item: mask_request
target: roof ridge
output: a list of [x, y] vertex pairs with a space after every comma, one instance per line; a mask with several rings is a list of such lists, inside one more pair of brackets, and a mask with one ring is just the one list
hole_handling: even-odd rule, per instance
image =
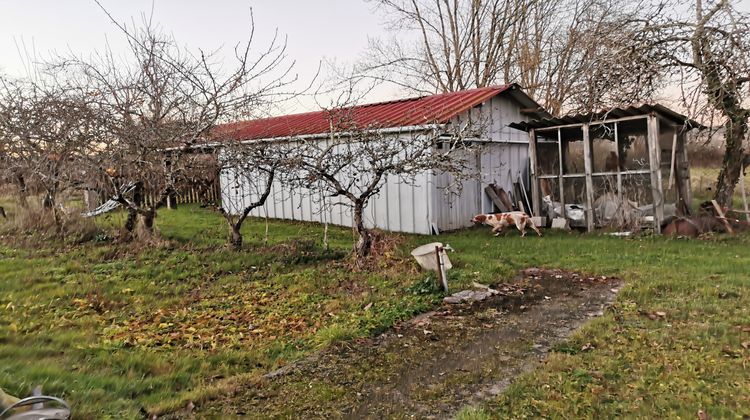
[[366, 127], [379, 126], [383, 128], [414, 126], [430, 123], [445, 123], [455, 116], [503, 92], [515, 89], [516, 84], [505, 84], [430, 95], [343, 107], [231, 122], [219, 125], [214, 128], [214, 134], [244, 139], [257, 138], [271, 138], [325, 132], [329, 130], [329, 119], [343, 116], [350, 111], [352, 123]]
[[318, 110], [264, 117], [241, 120], [225, 123], [220, 125], [228, 125], [252, 122], [289, 117], [300, 117], [298, 116], [317, 114], [323, 112], [339, 110], [356, 109], [367, 108], [375, 106], [394, 104], [421, 100], [427, 98], [436, 98], [461, 94], [478, 91], [489, 90], [504, 90], [514, 84], [503, 84], [501, 85], [493, 85], [456, 91], [445, 92], [428, 95], [418, 96], [399, 99], [393, 99], [384, 101], [330, 108], [322, 108]]

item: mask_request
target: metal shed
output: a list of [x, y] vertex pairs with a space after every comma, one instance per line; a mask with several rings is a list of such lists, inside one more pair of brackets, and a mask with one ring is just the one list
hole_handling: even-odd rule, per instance
[[531, 167], [533, 209], [536, 214], [567, 218], [571, 225], [578, 225], [592, 232], [596, 227], [631, 228], [636, 225], [649, 224], [658, 232], [666, 216], [689, 214], [692, 199], [686, 141], [687, 133], [694, 129], [703, 129], [702, 125], [658, 103], [636, 106], [611, 109], [597, 113], [571, 115], [559, 118], [549, 118], [513, 123], [511, 126], [528, 132]]
[[[444, 194], [444, 188], [452, 182], [451, 175], [429, 171], [419, 175], [414, 183], [406, 184], [397, 179], [388, 179], [379, 194], [373, 197], [365, 210], [367, 226], [392, 231], [425, 234], [431, 234], [469, 226], [471, 217], [477, 213], [493, 211], [495, 206], [483, 190], [487, 185], [494, 184], [511, 192], [513, 184], [521, 179], [524, 185], [530, 185], [530, 172], [528, 168], [528, 138], [525, 133], [509, 126], [511, 122], [534, 118], [549, 117], [547, 113], [515, 84], [511, 84], [359, 106], [347, 110], [354, 115], [358, 126], [375, 126], [392, 136], [405, 136], [426, 128], [425, 124], [449, 124], [472, 118], [482, 118], [489, 123], [474, 141], [485, 145], [474, 157], [479, 178], [464, 182], [459, 196]], [[218, 127], [219, 139], [241, 141], [261, 139], [275, 139], [281, 141], [325, 141], [329, 134], [331, 111], [319, 111], [229, 124]], [[345, 198], [321, 207], [322, 197], [316, 196], [317, 192], [303, 188], [292, 189], [276, 181], [266, 205], [253, 211], [252, 216], [328, 223], [351, 227], [352, 218], [348, 207], [336, 203], [346, 203]], [[243, 207], [242, 203], [253, 201], [255, 194], [248, 185], [229, 168], [224, 168], [220, 177], [221, 197], [225, 210], [232, 211]]]

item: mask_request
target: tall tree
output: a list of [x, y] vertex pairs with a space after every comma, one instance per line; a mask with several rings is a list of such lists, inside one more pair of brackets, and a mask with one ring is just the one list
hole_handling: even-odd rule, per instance
[[[175, 191], [182, 152], [208, 137], [212, 128], [219, 123], [260, 115], [283, 94], [285, 89], [297, 77], [290, 74], [294, 63], [286, 60], [286, 43], [276, 37], [260, 51], [254, 49], [252, 20], [249, 40], [234, 48], [235, 63], [230, 66], [220, 62], [215, 53], [188, 51], [149, 20], [145, 20], [141, 26], [125, 26], [114, 21], [128, 42], [128, 55], [123, 61], [108, 50], [92, 58], [70, 57], [61, 60], [54, 67], [56, 71], [69, 73], [81, 92], [95, 92], [96, 104], [105, 121], [108, 134], [102, 141], [102, 148], [90, 165], [107, 181], [114, 196], [130, 213], [125, 227], [133, 231], [136, 219], [140, 220], [147, 237], [151, 233], [156, 212]], [[131, 195], [126, 187], [132, 183], [137, 190]], [[155, 198], [149, 201], [143, 199], [145, 193]], [[190, 171], [180, 171], [189, 176]]]
[[[235, 197], [222, 199], [221, 211], [229, 227], [229, 243], [236, 250], [241, 250], [243, 242], [243, 236], [241, 230], [243, 224], [252, 211], [265, 205], [268, 198], [275, 199], [271, 195], [274, 185], [283, 185], [296, 174], [298, 167], [295, 151], [287, 141], [248, 141], [244, 142], [232, 140], [222, 142], [221, 163], [221, 169], [229, 184], [227, 189], [224, 193], [234, 192]], [[232, 138], [231, 130], [223, 130], [224, 138]]]
[[58, 234], [62, 233], [62, 223], [58, 195], [80, 184], [84, 174], [81, 170], [81, 163], [86, 155], [93, 152], [102, 133], [101, 124], [87, 96], [54, 84], [34, 83], [22, 80], [10, 81], [0, 81], [0, 149], [3, 155], [2, 177], [17, 185], [19, 193], [19, 201], [22, 206], [26, 206], [26, 196], [30, 189], [42, 193], [42, 205], [52, 216]]
[[[447, 125], [427, 123], [424, 128], [417, 131], [384, 130], [378, 125], [359, 126], [356, 120], [356, 108], [349, 105], [328, 110], [330, 136], [326, 140], [308, 141], [295, 148], [296, 164], [300, 171], [294, 180], [299, 187], [311, 188], [329, 199], [342, 198], [341, 204], [349, 208], [353, 219], [353, 228], [358, 238], [354, 247], [354, 254], [360, 260], [370, 254], [373, 242], [372, 234], [366, 226], [364, 212], [370, 200], [380, 192], [389, 177], [408, 184], [416, 182], [417, 176], [431, 171], [449, 173], [455, 176], [457, 184], [468, 177], [476, 175], [471, 170], [476, 155], [462, 152], [473, 147], [466, 139], [475, 136], [480, 127], [481, 121], [475, 121], [471, 124], [456, 122]], [[445, 145], [438, 149], [437, 144]]]
[[364, 60], [356, 65], [360, 77], [392, 82], [409, 90], [424, 93], [447, 92], [502, 83], [518, 83], [554, 116], [573, 110], [586, 111], [594, 109], [611, 100], [634, 101], [650, 95], [655, 89], [643, 89], [646, 81], [656, 85], [659, 80], [653, 73], [644, 74], [646, 57], [642, 49], [628, 50], [632, 27], [620, 27], [620, 22], [641, 10], [640, 1], [625, 2], [614, 0], [466, 0], [372, 0], [387, 17], [386, 26], [399, 33], [391, 40], [373, 39]]
[[724, 131], [724, 152], [721, 170], [718, 176], [715, 198], [722, 206], [731, 206], [733, 194], [745, 161], [750, 158], [744, 144], [747, 140], [750, 109], [748, 90], [750, 83], [750, 13], [740, 11], [736, 2], [725, 0], [695, 0], [688, 4], [672, 0], [655, 2], [652, 6], [653, 12], [639, 20], [624, 23], [639, 25], [639, 31], [635, 32], [631, 44], [633, 49], [647, 50], [654, 59], [651, 63], [663, 73], [672, 77], [679, 90], [683, 104], [694, 117], [712, 123], [719, 120]]

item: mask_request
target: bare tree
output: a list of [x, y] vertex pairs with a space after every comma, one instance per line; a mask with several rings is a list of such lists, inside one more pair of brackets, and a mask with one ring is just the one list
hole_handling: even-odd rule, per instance
[[722, 206], [731, 206], [733, 193], [745, 160], [750, 159], [743, 145], [747, 138], [750, 107], [747, 94], [750, 83], [750, 14], [740, 11], [735, 2], [727, 0], [696, 0], [688, 4], [671, 0], [654, 2], [647, 15], [642, 14], [639, 19], [622, 22], [640, 30], [634, 32], [630, 48], [644, 50], [653, 58], [652, 65], [665, 75], [670, 76], [679, 88], [683, 104], [695, 118], [711, 122], [720, 120], [724, 130], [725, 146], [722, 167], [718, 177], [715, 198]]
[[62, 223], [58, 195], [79, 184], [83, 176], [80, 167], [83, 157], [92, 152], [101, 133], [99, 122], [87, 96], [79, 95], [74, 91], [41, 82], [33, 83], [26, 81], [2, 81], [0, 85], [0, 146], [4, 156], [3, 177], [16, 184], [19, 192], [19, 203], [24, 206], [30, 188], [43, 194], [42, 205], [51, 213], [58, 234], [62, 233]]
[[645, 11], [643, 1], [581, 0], [560, 0], [547, 2], [533, 2], [527, 17], [521, 22], [522, 28], [517, 50], [512, 63], [517, 69], [506, 73], [506, 81], [515, 81], [523, 86], [526, 93], [540, 101], [549, 113], [558, 116], [571, 112], [593, 112], [606, 108], [648, 100], [663, 86], [664, 80], [660, 71], [652, 66], [653, 60], [649, 50], [632, 48], [632, 40], [641, 28], [637, 25], [624, 24]]
[[364, 211], [371, 199], [380, 192], [388, 178], [395, 178], [404, 183], [414, 183], [417, 175], [432, 171], [451, 173], [459, 180], [476, 175], [471, 170], [471, 163], [465, 155], [457, 152], [472, 147], [467, 140], [477, 135], [477, 124], [455, 122], [454, 124], [428, 124], [417, 130], [387, 128], [375, 125], [357, 126], [355, 107], [347, 106], [327, 110], [330, 127], [330, 135], [327, 139], [306, 141], [295, 148], [299, 174], [291, 183], [318, 191], [330, 199], [339, 197], [344, 199], [340, 202], [351, 210], [353, 226], [358, 238], [354, 248], [354, 253], [358, 259], [368, 256], [372, 246], [372, 234], [365, 224]]
[[241, 231], [243, 223], [253, 210], [263, 206], [271, 194], [274, 183], [281, 184], [294, 173], [296, 166], [296, 159], [287, 141], [251, 141], [242, 142], [224, 141], [220, 158], [223, 173], [229, 183], [228, 191], [236, 191], [236, 197], [223, 199], [221, 211], [229, 227], [230, 233], [229, 237], [230, 245], [236, 250], [240, 250], [243, 243], [243, 237]]
[[520, 23], [529, 12], [530, 0], [491, 0], [469, 1], [447, 0], [374, 0], [375, 4], [387, 15], [389, 28], [399, 32], [405, 32], [418, 40], [413, 44], [400, 40], [400, 36], [388, 41], [371, 39], [369, 47], [369, 58], [362, 63], [360, 70], [364, 75], [395, 83], [407, 89], [421, 93], [447, 92], [490, 85], [503, 78], [511, 67], [512, 56], [520, 34]]
[[[296, 79], [291, 74], [293, 63], [286, 63], [286, 43], [275, 37], [270, 44], [258, 52], [254, 51], [252, 29], [248, 41], [234, 48], [235, 64], [229, 71], [215, 58], [217, 54], [199, 51], [195, 54], [182, 48], [175, 39], [165, 34], [148, 19], [140, 26], [127, 26], [114, 21], [128, 41], [130, 55], [123, 61], [108, 50], [91, 58], [69, 57], [61, 60], [53, 67], [58, 71], [68, 71], [80, 91], [91, 92], [101, 115], [106, 117], [107, 136], [102, 140], [102, 148], [90, 164], [106, 180], [115, 198], [130, 212], [126, 228], [132, 231], [136, 218], [141, 220], [147, 234], [151, 233], [156, 212], [175, 191], [177, 176], [175, 169], [180, 167], [181, 152], [207, 137], [216, 124], [259, 115]], [[130, 184], [136, 188], [133, 194], [126, 193]], [[143, 200], [146, 194], [156, 197], [149, 201]], [[171, 150], [168, 157], [164, 151]]]
[[634, 102], [649, 97], [657, 90], [662, 79], [648, 65], [650, 58], [643, 49], [628, 49], [636, 26], [621, 26], [624, 20], [643, 10], [641, 1], [597, 0], [553, 0], [547, 1], [525, 0], [378, 0], [374, 2], [387, 17], [387, 25], [399, 34], [389, 41], [371, 39], [366, 58], [356, 65], [360, 77], [392, 82], [408, 90], [423, 93], [446, 92], [503, 83], [518, 83], [554, 116], [568, 112], [597, 110], [604, 104]]

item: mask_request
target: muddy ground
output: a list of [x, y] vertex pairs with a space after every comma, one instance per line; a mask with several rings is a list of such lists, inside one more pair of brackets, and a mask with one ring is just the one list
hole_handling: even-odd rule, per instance
[[420, 316], [376, 337], [359, 340], [329, 350], [301, 362], [231, 396], [209, 402], [198, 409], [197, 417], [244, 416], [322, 418], [446, 418], [456, 413], [461, 407], [501, 393], [516, 376], [535, 367], [554, 344], [561, 342], [590, 318], [601, 315], [614, 298], [622, 283], [618, 279], [582, 275], [556, 270], [526, 269], [512, 282], [490, 285], [501, 293], [481, 302], [443, 305], [435, 311]]

